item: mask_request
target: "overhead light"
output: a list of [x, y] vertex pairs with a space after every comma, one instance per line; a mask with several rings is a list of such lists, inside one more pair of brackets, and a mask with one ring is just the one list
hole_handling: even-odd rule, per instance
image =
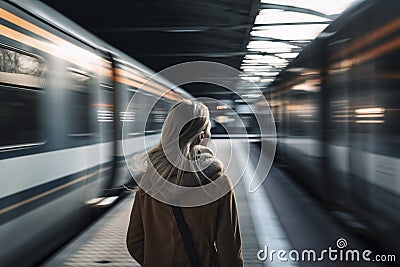
[[250, 81], [253, 82], [257, 82], [261, 79], [259, 77], [255, 76], [242, 76], [241, 79], [244, 80]]
[[356, 123], [363, 124], [380, 124], [386, 122], [383, 120], [357, 120]]
[[276, 54], [275, 55], [282, 58], [296, 58], [299, 53], [278, 53]]
[[254, 62], [248, 63], [243, 63], [243, 61], [241, 66], [244, 67], [269, 67], [271, 66], [261, 63]]
[[[271, 70], [271, 67], [267, 68], [267, 67], [263, 68], [243, 68], [243, 71], [246, 72], [252, 72], [263, 71], [267, 71]], [[255, 65], [254, 67], [256, 67]]]
[[284, 40], [303, 40], [307, 39], [311, 40], [316, 38], [329, 24], [311, 24], [309, 25], [290, 25], [268, 26], [262, 26], [257, 30], [253, 30], [249, 33], [253, 36], [274, 38]]
[[287, 66], [289, 64], [287, 63], [278, 63], [280, 64], [276, 63], [278, 64], [271, 64], [276, 68], [283, 68]]
[[[259, 65], [255, 64], [251, 64], [253, 65], [242, 65], [241, 68], [244, 69], [250, 69], [248, 68], [255, 69], [271, 69], [272, 67], [268, 65], [264, 65], [258, 64]], [[246, 64], [248, 64], [247, 62]]]
[[251, 51], [256, 52], [271, 53], [269, 54], [278, 53], [288, 53], [292, 51], [291, 49], [283, 48], [250, 48], [247, 50]]
[[338, 0], [332, 1], [310, 0], [261, 0], [261, 3], [270, 4], [284, 5], [288, 6], [304, 8], [316, 11], [328, 15], [340, 14], [354, 2], [357, 0]]
[[322, 17], [315, 15], [291, 11], [286, 11], [278, 9], [261, 9], [255, 20], [255, 24], [271, 24], [288, 23], [292, 23], [313, 22], [315, 23], [320, 22], [330, 22], [331, 20], [327, 18]]
[[260, 82], [266, 82], [264, 83], [271, 82], [275, 79], [265, 78], [267, 79], [261, 79]]
[[[258, 65], [249, 65], [241, 66], [243, 70], [244, 69], [255, 69], [268, 70], [272, 68], [270, 65], [266, 65], [266, 63], [261, 63]], [[262, 65], [263, 64], [265, 65]]]
[[258, 75], [259, 76], [275, 76], [279, 74], [279, 72], [255, 72], [254, 74]]
[[[242, 62], [241, 67], [260, 67], [262, 66], [269, 67], [268, 65], [257, 63], [258, 62], [252, 63], [246, 63]], [[247, 60], [249, 59], [245, 59], [243, 60]]]
[[365, 108], [357, 109], [356, 108], [355, 113], [360, 114], [369, 114], [384, 113], [385, 111], [385, 109], [380, 107], [378, 108]]
[[373, 118], [384, 117], [384, 114], [360, 114], [355, 116], [358, 118]]
[[251, 40], [247, 46], [248, 49], [262, 49], [279, 50], [277, 49], [283, 50], [287, 50], [291, 51], [291, 49], [301, 48], [298, 46], [289, 44], [281, 42], [269, 41], [267, 41]]
[[270, 69], [262, 69], [250, 68], [247, 68], [243, 69], [243, 72], [253, 72], [269, 70]]
[[245, 59], [244, 58], [243, 63], [260, 63], [271, 64], [271, 65], [275, 63], [283, 64], [284, 63], [288, 63], [286, 59], [283, 59], [275, 56], [267, 55], [261, 58], [257, 59]]
[[[261, 8], [255, 19], [255, 25], [250, 33], [251, 37], [247, 47], [249, 54], [245, 55], [240, 67], [242, 71], [248, 74], [254, 74], [251, 76], [241, 77], [241, 79], [256, 82], [271, 82], [274, 80], [267, 78], [278, 75], [281, 70], [287, 67], [290, 61], [298, 56], [301, 49], [317, 37], [323, 37], [322, 32], [336, 16], [328, 16], [339, 14], [353, 2], [363, 0], [337, 0], [333, 1], [307, 0], [261, 0]], [[300, 85], [294, 86], [293, 90], [305, 90], [314, 91], [319, 90], [319, 84], [304, 83]], [[291, 71], [299, 71], [295, 69]], [[313, 10], [309, 12], [306, 10]]]
[[264, 55], [254, 54], [248, 54], [247, 56], [246, 54], [244, 58], [249, 59], [256, 59], [264, 57], [262, 56]]
[[250, 41], [247, 47], [249, 51], [257, 52], [270, 53], [285, 53], [292, 52], [292, 49], [298, 49], [299, 47], [297, 46], [281, 42], [263, 41]]

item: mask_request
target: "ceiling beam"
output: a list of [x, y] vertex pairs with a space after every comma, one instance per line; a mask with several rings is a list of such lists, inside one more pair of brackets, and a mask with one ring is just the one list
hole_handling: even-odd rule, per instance
[[[202, 53], [194, 52], [184, 53], [186, 52], [164, 53], [156, 53], [146, 54], [140, 53], [142, 54], [136, 54], [136, 55], [131, 53], [132, 56], [145, 57], [173, 57], [177, 56], [182, 57], [201, 57], [222, 58], [237, 57], [251, 54], [258, 55], [271, 55], [280, 54], [276, 52], [272, 53], [271, 53], [255, 51], [248, 51], [226, 52], [222, 52], [224, 51], [219, 52], [215, 51], [217, 52], [208, 52]], [[303, 49], [292, 49], [290, 53], [298, 53]]]
[[312, 41], [310, 40], [292, 40], [294, 41], [280, 39], [268, 37], [262, 37], [252, 36], [251, 39], [251, 41], [268, 41], [284, 43], [288, 44], [293, 45], [299, 46], [304, 48], [305, 47], [310, 43], [308, 42], [305, 43], [301, 41]]
[[301, 22], [283, 23], [269, 23], [255, 24], [254, 27], [263, 26], [283, 26], [300, 25], [305, 25], [322, 24], [329, 24], [332, 22], [328, 21], [321, 22], [323, 21], [319, 22]]
[[243, 41], [241, 46], [241, 50], [246, 50], [246, 48], [249, 42], [250, 38], [250, 33], [254, 25], [255, 19], [257, 15], [259, 10], [260, 2], [259, 0], [253, 0], [251, 5], [251, 9], [249, 13], [248, 20], [249, 26], [245, 31], [243, 38]]
[[278, 9], [286, 11], [290, 11], [308, 14], [317, 16], [333, 20], [337, 18], [337, 15], [327, 15], [323, 13], [310, 9], [292, 6], [287, 5], [271, 4], [265, 3], [261, 3], [260, 5], [260, 9]]
[[[220, 51], [222, 52], [214, 52], [198, 53], [194, 52], [190, 53], [182, 53], [178, 52], [174, 53], [160, 53], [144, 54], [140, 54], [136, 55], [136, 56], [145, 57], [173, 57], [177, 56], [182, 57], [210, 57], [219, 58], [232, 57], [243, 56], [247, 54], [252, 53], [247, 51], [231, 52], [224, 52]], [[260, 54], [255, 52], [254, 52], [254, 54]]]
[[[118, 26], [114, 27], [103, 27], [90, 29], [97, 33], [106, 33], [129, 32], [154, 32], [177, 33], [201, 33], [214, 30], [222, 31], [226, 31], [247, 30], [248, 28], [253, 26], [253, 24], [240, 24], [236, 25], [220, 25], [198, 26], [167, 26], [145, 27], [147, 26], [139, 27], [122, 27]], [[325, 24], [330, 24], [330, 22], [324, 22], [304, 22], [282, 23], [267, 23], [257, 24], [253, 27], [265, 26], [279, 26], [302, 25]]]
[[[245, 16], [248, 16], [248, 11], [244, 5], [238, 3], [244, 3], [242, 2], [237, 2], [233, 5], [232, 1], [227, 2], [211, 0], [197, 0], [190, 4], [193, 5], [200, 5], [213, 9], [218, 8], [227, 12], [231, 14], [237, 14]], [[187, 4], [187, 0], [182, 0], [179, 2], [186, 4]]]
[[231, 31], [247, 29], [249, 27], [254, 25], [251, 24], [240, 24], [236, 25], [219, 25], [197, 26], [195, 25], [191, 26], [167, 26], [145, 27], [147, 26], [139, 27], [122, 27], [118, 26], [114, 27], [109, 27], [93, 28], [92, 30], [96, 32], [153, 32], [157, 32], [180, 33], [188, 33], [203, 32], [213, 30], [218, 30]]

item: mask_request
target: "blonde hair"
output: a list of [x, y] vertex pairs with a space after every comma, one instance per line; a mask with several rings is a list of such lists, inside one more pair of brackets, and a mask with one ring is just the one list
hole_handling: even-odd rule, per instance
[[159, 143], [147, 153], [148, 159], [148, 164], [152, 165], [159, 175], [168, 180], [176, 175], [176, 183], [180, 185], [189, 160], [189, 168], [195, 175], [199, 183], [200, 179], [196, 171], [196, 153], [193, 148], [200, 143], [200, 135], [206, 132], [210, 122], [209, 117], [209, 110], [203, 103], [187, 100], [185, 100], [176, 104], [171, 108], [162, 128], [161, 139]]

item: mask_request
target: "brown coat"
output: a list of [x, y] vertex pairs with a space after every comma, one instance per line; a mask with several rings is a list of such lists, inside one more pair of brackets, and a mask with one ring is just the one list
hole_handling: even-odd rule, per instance
[[[140, 190], [136, 193], [127, 235], [127, 247], [129, 252], [136, 261], [143, 266], [149, 267], [174, 266], [172, 267], [185, 266], [190, 267], [190, 264], [185, 247], [172, 211], [171, 206], [161, 202], [151, 197], [142, 190]], [[207, 267], [217, 266], [226, 267], [230, 267], [243, 266], [243, 258], [241, 250], [241, 240], [235, 196], [233, 189], [221, 198], [204, 206], [182, 208], [183, 215], [188, 226], [198, 256], [202, 266]]]

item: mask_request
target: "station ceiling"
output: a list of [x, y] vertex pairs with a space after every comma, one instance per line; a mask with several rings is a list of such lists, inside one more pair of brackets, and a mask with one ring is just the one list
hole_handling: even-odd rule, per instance
[[[157, 72], [176, 64], [192, 61], [210, 61], [222, 63], [244, 72], [246, 77], [237, 77], [233, 79], [237, 85], [239, 95], [253, 95], [259, 90], [254, 88], [254, 81], [260, 89], [265, 91], [274, 78], [288, 63], [294, 57], [350, 4], [354, 0], [340, 0], [332, 1], [332, 9], [329, 8], [327, 2], [318, 0], [178, 0], [100, 0], [71, 0], [67, 1], [51, 0], [41, 0], [114, 46], [125, 52]], [[233, 99], [238, 97], [220, 87], [207, 84], [190, 84], [182, 86], [195, 96], [207, 96], [219, 99]]]

